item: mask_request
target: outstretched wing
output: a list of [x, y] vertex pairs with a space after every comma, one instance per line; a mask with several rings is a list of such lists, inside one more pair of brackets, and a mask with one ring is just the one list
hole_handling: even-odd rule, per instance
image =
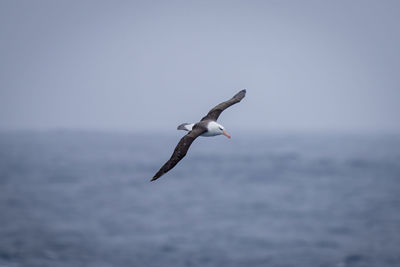
[[231, 98], [231, 99], [221, 103], [213, 108], [214, 109], [211, 109], [205, 117], [203, 117], [201, 121], [208, 120], [208, 119], [216, 121], [222, 112], [227, 108], [239, 102], [244, 98], [246, 93], [246, 89], [243, 89]]
[[171, 157], [160, 169], [154, 176], [151, 180], [152, 181], [156, 180], [157, 179], [170, 170], [185, 156], [189, 148], [192, 143], [198, 136], [207, 131], [207, 129], [203, 127], [195, 125], [192, 131], [191, 131], [182, 138], [181, 139], [177, 145]]

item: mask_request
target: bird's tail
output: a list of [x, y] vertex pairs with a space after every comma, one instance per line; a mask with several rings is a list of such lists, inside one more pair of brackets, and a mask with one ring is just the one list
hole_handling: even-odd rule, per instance
[[184, 123], [180, 125], [176, 128], [179, 130], [191, 131], [194, 125], [194, 123]]

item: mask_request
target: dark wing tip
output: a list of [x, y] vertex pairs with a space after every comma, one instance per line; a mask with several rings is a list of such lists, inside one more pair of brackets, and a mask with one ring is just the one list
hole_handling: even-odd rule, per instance
[[246, 93], [246, 89], [244, 89], [242, 90], [236, 94], [233, 98], [238, 99], [240, 100], [244, 98]]
[[161, 169], [153, 176], [153, 178], [149, 181], [151, 182], [156, 180], [161, 177], [164, 173]]
[[157, 180], [160, 176], [161, 178], [161, 175], [157, 175], [157, 174], [149, 181], [151, 182]]

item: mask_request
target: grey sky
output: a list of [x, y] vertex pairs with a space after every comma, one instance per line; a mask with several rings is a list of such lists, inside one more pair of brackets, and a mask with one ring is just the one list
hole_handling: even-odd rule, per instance
[[220, 116], [221, 123], [228, 129], [275, 131], [357, 131], [400, 132], [400, 72], [400, 1], [139, 1], [0, 1], [0, 129], [40, 129], [65, 128], [116, 130], [121, 131], [172, 130], [182, 122], [197, 121], [212, 107], [243, 88], [248, 88], [245, 100]]

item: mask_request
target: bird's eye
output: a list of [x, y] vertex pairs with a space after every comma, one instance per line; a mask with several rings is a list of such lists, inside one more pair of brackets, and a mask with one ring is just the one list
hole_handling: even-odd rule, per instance
[[221, 130], [223, 130], [223, 128], [221, 127], [218, 128]]

